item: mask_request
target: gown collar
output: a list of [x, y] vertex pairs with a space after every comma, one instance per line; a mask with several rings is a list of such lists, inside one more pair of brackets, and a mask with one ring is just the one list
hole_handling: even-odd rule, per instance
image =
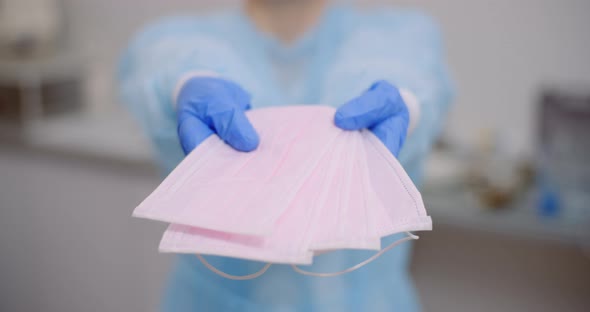
[[324, 37], [322, 34], [326, 32], [332, 23], [335, 9], [331, 7], [327, 7], [324, 11], [316, 24], [297, 39], [291, 43], [287, 44], [269, 34], [260, 31], [242, 9], [236, 12], [238, 19], [246, 32], [253, 38], [253, 42], [257, 42], [271, 55], [280, 60], [287, 61], [310, 55], [309, 52], [313, 48], [318, 39]]

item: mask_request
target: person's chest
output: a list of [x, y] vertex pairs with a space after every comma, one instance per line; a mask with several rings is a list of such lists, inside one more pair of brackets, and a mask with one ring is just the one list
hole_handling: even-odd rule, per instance
[[339, 53], [340, 41], [336, 39], [340, 36], [337, 24], [322, 25], [294, 43], [287, 45], [256, 31], [237, 20], [234, 27], [234, 31], [229, 30], [226, 34], [228, 40], [243, 60], [247, 70], [252, 73], [260, 86], [255, 97], [264, 98], [266, 102], [273, 102], [273, 104], [262, 103], [263, 106], [274, 105], [305, 104], [318, 104], [321, 97], [325, 74], [334, 64], [334, 60]]

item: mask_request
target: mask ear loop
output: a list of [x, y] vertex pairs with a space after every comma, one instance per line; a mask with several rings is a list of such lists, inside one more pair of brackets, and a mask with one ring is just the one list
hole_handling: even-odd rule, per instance
[[228, 279], [235, 280], [248, 280], [256, 278], [262, 275], [270, 268], [272, 264], [268, 263], [262, 268], [258, 271], [254, 273], [246, 275], [241, 276], [228, 274], [216, 268], [212, 265], [204, 258], [199, 254], [196, 255], [201, 262], [206, 267], [211, 271], [216, 274]]
[[407, 236], [396, 241], [392, 243], [369, 258], [358, 264], [344, 270], [338, 272], [328, 273], [318, 273], [304, 270], [300, 268], [296, 265], [291, 265], [294, 271], [301, 274], [310, 276], [319, 277], [333, 277], [341, 275], [352, 272], [360, 268], [373, 261], [382, 255], [386, 252], [404, 242], [411, 240], [416, 240], [420, 237], [406, 231]]

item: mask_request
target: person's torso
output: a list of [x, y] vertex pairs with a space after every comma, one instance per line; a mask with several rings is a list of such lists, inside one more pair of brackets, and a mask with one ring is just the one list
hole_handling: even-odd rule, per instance
[[299, 38], [290, 44], [286, 44], [277, 39], [258, 31], [253, 24], [243, 13], [234, 11], [224, 14], [230, 14], [219, 18], [231, 22], [219, 26], [219, 35], [225, 38], [232, 48], [239, 52], [247, 68], [258, 80], [263, 89], [254, 91], [253, 107], [301, 104], [324, 104], [319, 102], [322, 94], [321, 86], [326, 73], [333, 64], [334, 56], [338, 54], [339, 45], [347, 31], [352, 25], [342, 22], [349, 19], [350, 12], [341, 8], [331, 8], [324, 13], [319, 22]]
[[[295, 273], [288, 266], [278, 265], [272, 268], [261, 278], [251, 281], [230, 281], [216, 275], [201, 265], [195, 257], [183, 256], [183, 265], [178, 274], [188, 276], [197, 281], [190, 283], [196, 288], [194, 296], [198, 296], [208, 303], [211, 308], [224, 310], [233, 307], [240, 311], [386, 311], [393, 309], [413, 312], [417, 307], [412, 288], [407, 275], [407, 260], [411, 245], [405, 245], [385, 255], [381, 259], [362, 269], [344, 276], [330, 279], [312, 278]], [[301, 104], [336, 104], [332, 103], [321, 103], [325, 73], [331, 70], [340, 51], [342, 42], [355, 26], [356, 20], [352, 11], [335, 8], [326, 12], [319, 24], [290, 46], [285, 46], [278, 41], [258, 32], [242, 13], [228, 12], [217, 20], [214, 16], [211, 22], [217, 34], [231, 44], [232, 48], [239, 53], [247, 69], [258, 81], [248, 84], [255, 90], [247, 90], [253, 94], [252, 104], [253, 108], [269, 106]], [[337, 271], [357, 264], [370, 256], [371, 252], [345, 251], [321, 256], [312, 269], [319, 271]], [[259, 269], [261, 263], [218, 257], [210, 260], [220, 269], [235, 274], [249, 274]], [[400, 238], [395, 236], [385, 240], [389, 241]]]

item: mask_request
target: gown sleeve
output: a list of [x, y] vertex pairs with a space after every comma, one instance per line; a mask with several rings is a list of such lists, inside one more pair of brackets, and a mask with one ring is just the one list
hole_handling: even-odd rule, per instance
[[223, 34], [225, 27], [230, 24], [229, 17], [174, 17], [149, 25], [134, 38], [123, 53], [118, 66], [118, 75], [119, 91], [122, 101], [139, 121], [151, 140], [155, 148], [159, 165], [168, 173], [184, 157], [177, 138], [175, 112], [173, 102], [173, 94], [177, 84], [183, 77], [192, 72], [214, 72], [219, 75], [229, 77], [247, 89], [256, 80], [251, 76], [239, 54]]
[[453, 89], [446, 68], [440, 32], [436, 24], [427, 16], [415, 11], [380, 11], [358, 17], [357, 28], [351, 30], [351, 35], [344, 40], [333, 64], [325, 76], [323, 103], [334, 105], [340, 105], [360, 94], [376, 80], [384, 79], [400, 88], [408, 90], [417, 98], [420, 109], [420, 115], [417, 126], [409, 136], [400, 154], [400, 161], [415, 183], [419, 184], [424, 161], [441, 129], [444, 118], [453, 95]]

